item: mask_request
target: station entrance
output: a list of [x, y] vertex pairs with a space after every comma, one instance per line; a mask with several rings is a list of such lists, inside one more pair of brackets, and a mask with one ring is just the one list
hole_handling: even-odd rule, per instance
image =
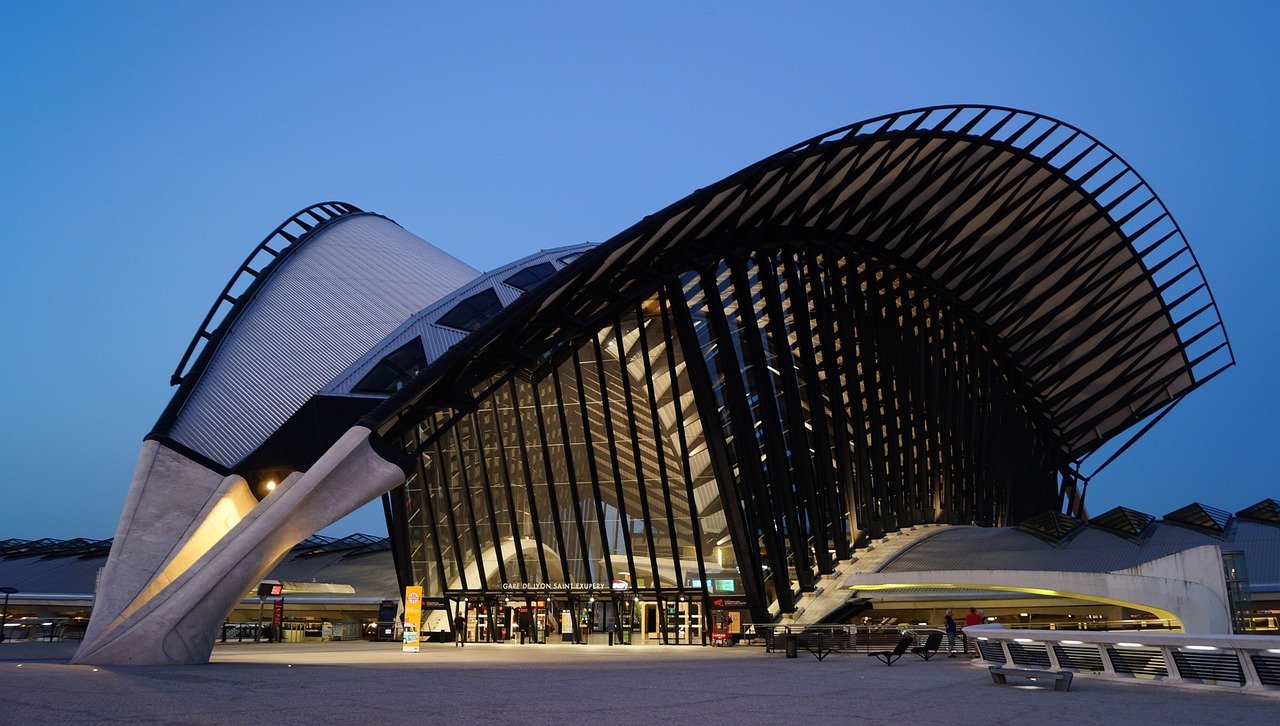
[[466, 641], [523, 644], [565, 643], [627, 645], [707, 645], [711, 634], [702, 599], [685, 596], [663, 597], [652, 595], [605, 595], [523, 594], [448, 597], [452, 625], [460, 614], [464, 620]]

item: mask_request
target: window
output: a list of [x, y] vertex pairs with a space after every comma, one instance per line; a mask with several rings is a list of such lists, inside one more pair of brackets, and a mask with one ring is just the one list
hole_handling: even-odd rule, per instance
[[553, 264], [549, 262], [544, 262], [524, 269], [512, 275], [504, 280], [505, 283], [526, 292], [532, 289], [542, 281], [553, 274], [556, 270]]
[[353, 392], [373, 394], [389, 394], [402, 389], [419, 372], [424, 368], [426, 363], [425, 354], [419, 338], [415, 338], [386, 356], [353, 388]]
[[435, 322], [440, 325], [470, 332], [477, 330], [482, 324], [494, 316], [503, 308], [495, 291], [491, 288], [462, 300]]

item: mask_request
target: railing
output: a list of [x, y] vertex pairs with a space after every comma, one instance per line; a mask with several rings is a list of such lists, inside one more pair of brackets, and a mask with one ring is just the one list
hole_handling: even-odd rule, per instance
[[1246, 689], [1280, 694], [1280, 638], [1266, 636], [1202, 635], [1168, 632], [1123, 632], [1007, 629], [1000, 625], [969, 626], [969, 636], [976, 638], [979, 654], [984, 661], [995, 664], [1130, 679], [1155, 683], [1193, 683]]
[[1002, 623], [1005, 627], [1013, 629], [1052, 630], [1060, 630], [1075, 631], [1080, 630], [1103, 631], [1140, 631], [1144, 630], [1177, 631], [1182, 627], [1178, 621], [1164, 619], [1120, 620], [1110, 620], [1068, 619], [1060, 621], [1042, 621], [1027, 623], [1016, 622]]
[[786, 635], [824, 635], [829, 645], [835, 645], [837, 650], [853, 652], [892, 649], [904, 634], [913, 635], [921, 645], [928, 633], [938, 629], [913, 626], [884, 624], [880, 625], [836, 624], [792, 624], [788, 625], [756, 624], [744, 635], [749, 643], [765, 646], [766, 653], [783, 649]]

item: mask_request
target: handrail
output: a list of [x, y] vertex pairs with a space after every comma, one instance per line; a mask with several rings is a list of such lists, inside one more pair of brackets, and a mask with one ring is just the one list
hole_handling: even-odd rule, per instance
[[1013, 630], [994, 624], [968, 627], [969, 636], [976, 637], [980, 659], [993, 664], [1072, 672], [1080, 674], [1166, 684], [1193, 683], [1242, 689], [1280, 695], [1280, 638], [1269, 636], [1133, 631]]
[[[766, 653], [782, 647], [783, 639], [789, 636], [811, 636], [816, 634], [830, 636], [843, 636], [848, 639], [837, 650], [856, 652], [891, 647], [894, 642], [903, 635], [910, 635], [916, 638], [919, 643], [923, 643], [924, 635], [916, 632], [920, 627], [907, 624], [864, 624], [817, 623], [813, 624], [753, 624], [749, 626], [753, 632], [749, 634], [744, 631], [744, 638], [762, 638]], [[876, 636], [890, 636], [891, 640], [877, 641], [872, 639]]]

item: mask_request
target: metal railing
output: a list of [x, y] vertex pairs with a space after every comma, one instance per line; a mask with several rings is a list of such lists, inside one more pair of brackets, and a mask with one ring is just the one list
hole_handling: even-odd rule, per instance
[[913, 635], [921, 645], [929, 633], [940, 630], [935, 628], [902, 624], [754, 624], [748, 626], [743, 638], [750, 644], [764, 646], [767, 653], [783, 649], [786, 635], [822, 636], [827, 646], [839, 651], [866, 652], [893, 648], [903, 635]]
[[1178, 631], [1182, 627], [1178, 621], [1163, 619], [1090, 620], [1086, 619], [1065, 619], [1067, 620], [1041, 621], [1027, 623], [1017, 622], [1000, 623], [1005, 627], [1013, 629], [1052, 630], [1060, 630], [1075, 631], [1080, 630], [1103, 631], [1140, 631], [1144, 630], [1167, 631]]
[[975, 637], [981, 659], [992, 664], [1138, 680], [1151, 683], [1187, 683], [1236, 688], [1280, 694], [1280, 638], [1270, 636], [1204, 635], [1154, 631], [1138, 632], [1007, 629], [999, 624], [968, 627], [970, 637]]

